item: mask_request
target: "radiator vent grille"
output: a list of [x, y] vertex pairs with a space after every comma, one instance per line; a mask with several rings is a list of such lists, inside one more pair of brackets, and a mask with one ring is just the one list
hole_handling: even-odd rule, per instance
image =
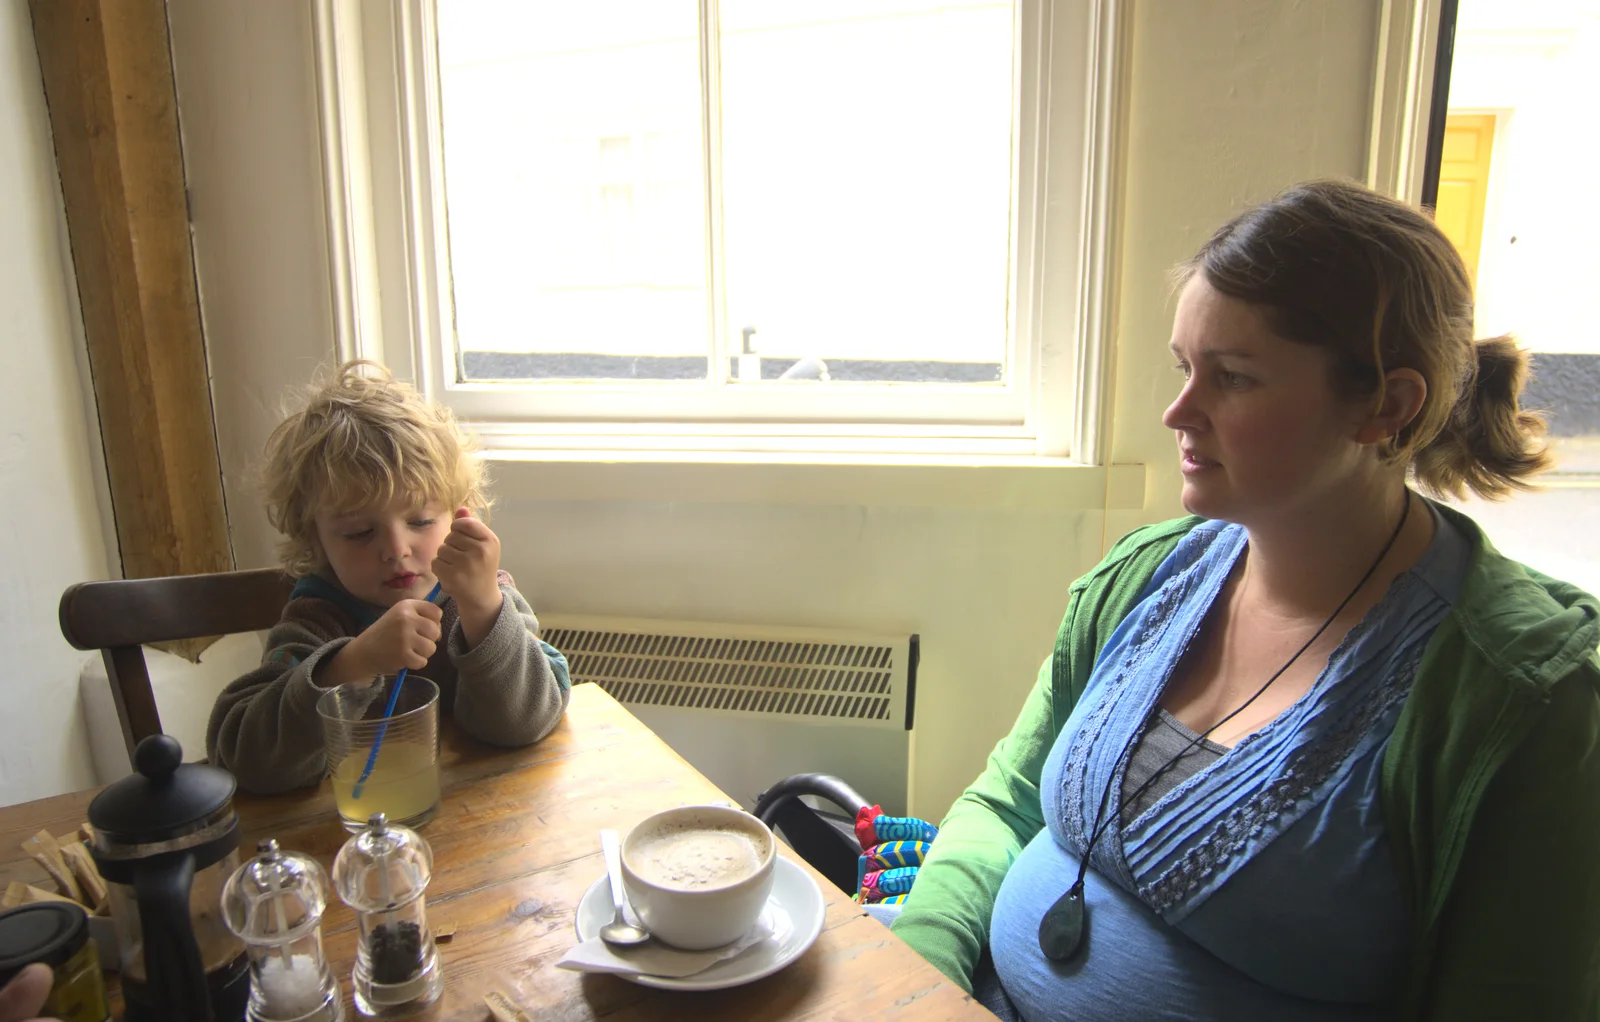
[[903, 716], [906, 645], [853, 642], [658, 633], [641, 630], [555, 626], [544, 629], [542, 637], [567, 657], [573, 683], [597, 683], [623, 704], [674, 707], [893, 726]]

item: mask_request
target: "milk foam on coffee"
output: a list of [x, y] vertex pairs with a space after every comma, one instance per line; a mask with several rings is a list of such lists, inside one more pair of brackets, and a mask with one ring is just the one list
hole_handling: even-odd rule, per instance
[[711, 889], [730, 885], [758, 873], [765, 858], [765, 843], [742, 829], [716, 827], [665, 827], [634, 843], [629, 865], [640, 877], [658, 886], [686, 890]]

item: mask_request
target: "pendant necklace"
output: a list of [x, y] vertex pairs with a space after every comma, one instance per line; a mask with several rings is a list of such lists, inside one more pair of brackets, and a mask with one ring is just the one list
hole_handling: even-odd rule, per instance
[[1367, 583], [1390, 552], [1406, 524], [1412, 501], [1407, 488], [1405, 503], [1399, 522], [1380, 553], [1358, 583], [1311, 637], [1246, 701], [1193, 739], [1117, 805], [1115, 812], [1104, 817], [1117, 779], [1140, 739], [1142, 731], [1136, 732], [1118, 757], [1105, 790], [1100, 798], [1088, 841], [1082, 854], [1075, 882], [1045, 913], [1041, 920], [1038, 936], [1041, 951], [1049, 960], [1061, 962], [1071, 959], [1080, 948], [1087, 919], [1083, 895], [1086, 874], [1092, 850], [1114, 820], [1197, 745], [1256, 701], [1326, 631]]

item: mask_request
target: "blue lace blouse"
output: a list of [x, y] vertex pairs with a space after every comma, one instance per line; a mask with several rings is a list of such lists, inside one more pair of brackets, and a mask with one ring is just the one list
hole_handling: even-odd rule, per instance
[[1308, 693], [1280, 716], [1186, 779], [1129, 821], [1114, 821], [1092, 851], [1085, 893], [1088, 921], [1085, 944], [1069, 963], [1051, 963], [1039, 950], [1037, 932], [1042, 913], [1072, 884], [1102, 793], [1123, 788], [1118, 759], [1152, 719], [1162, 690], [1247, 544], [1244, 529], [1221, 522], [1204, 523], [1184, 539], [1151, 581], [1148, 594], [1107, 643], [1083, 696], [1055, 742], [1040, 783], [1046, 828], [1024, 849], [1002, 884], [991, 921], [991, 952], [1005, 991], [1026, 1020], [1270, 1020], [1380, 1018], [1399, 991], [1408, 952], [1409, 910], [1388, 846], [1379, 795], [1381, 759], [1428, 639], [1458, 593], [1469, 552], [1464, 538], [1435, 512], [1436, 537], [1422, 558], [1348, 634]]

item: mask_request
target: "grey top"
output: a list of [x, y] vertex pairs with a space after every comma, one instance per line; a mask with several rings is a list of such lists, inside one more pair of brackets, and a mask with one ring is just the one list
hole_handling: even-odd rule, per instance
[[[1124, 774], [1121, 798], [1126, 799], [1136, 790], [1197, 738], [1197, 734], [1165, 709], [1158, 707], [1144, 733], [1139, 739]], [[1227, 753], [1228, 748], [1208, 739], [1202, 739], [1170, 766], [1136, 799], [1124, 808], [1122, 818], [1126, 826], [1180, 784]]]

